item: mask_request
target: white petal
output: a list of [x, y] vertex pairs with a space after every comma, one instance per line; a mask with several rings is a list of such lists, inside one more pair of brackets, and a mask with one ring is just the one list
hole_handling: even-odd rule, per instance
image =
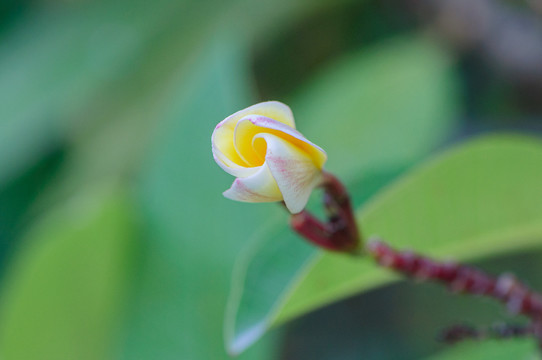
[[316, 186], [318, 186], [321, 180], [321, 169], [315, 164], [313, 159], [307, 153], [280, 137], [271, 134], [263, 133], [257, 136], [265, 139], [267, 143], [266, 165], [268, 166], [282, 194], [285, 203], [290, 212], [294, 214], [303, 210], [307, 203], [311, 193]]
[[237, 178], [232, 185], [230, 189], [226, 190], [223, 194], [225, 197], [233, 200], [247, 202], [272, 202], [282, 200], [282, 195], [277, 184], [270, 171], [267, 165], [264, 164], [256, 169], [259, 171], [248, 177], [242, 178]]
[[294, 118], [290, 108], [285, 104], [275, 101], [269, 101], [253, 105], [245, 109], [239, 111], [228, 117], [219, 123], [215, 128], [212, 135], [212, 143], [224, 156], [228, 157], [230, 161], [240, 166], [249, 166], [238, 154], [234, 146], [233, 137], [234, 139], [234, 131], [237, 124], [241, 119], [249, 115], [259, 115], [274, 119], [279, 122], [291, 127], [295, 128]]

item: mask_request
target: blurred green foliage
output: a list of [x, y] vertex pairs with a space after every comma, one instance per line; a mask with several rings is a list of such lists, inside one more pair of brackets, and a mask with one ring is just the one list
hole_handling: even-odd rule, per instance
[[[411, 5], [365, 0], [274, 1], [162, 0], [36, 1], [10, 0], [0, 3], [0, 305], [0, 358], [14, 359], [226, 359], [223, 326], [234, 263], [244, 250], [246, 259], [254, 259], [249, 241], [257, 231], [269, 238], [263, 255], [250, 263], [258, 271], [248, 272], [247, 283], [265, 277], [250, 295], [240, 326], [269, 325], [273, 304], [292, 276], [315, 251], [284, 228], [285, 216], [277, 206], [232, 203], [220, 195], [233, 180], [213, 163], [209, 139], [215, 124], [233, 112], [261, 100], [275, 99], [291, 104], [300, 130], [330, 153], [328, 167], [347, 181], [358, 207], [438, 149], [479, 132], [504, 127], [536, 132], [540, 89], [536, 73], [527, 79], [513, 75], [513, 63], [500, 61], [488, 36], [479, 44], [464, 35], [479, 31], [474, 28], [462, 33], [462, 44], [439, 25], [452, 14], [425, 2]], [[382, 214], [378, 231], [400, 244], [410, 244], [420, 250], [433, 250], [427, 233], [416, 243], [405, 229], [448, 229], [446, 221], [472, 220], [465, 227], [488, 230], [507, 219], [526, 221], [538, 192], [538, 154], [515, 157], [517, 148], [532, 147], [535, 141], [517, 136], [510, 152], [497, 145], [489, 167], [465, 148], [453, 168], [442, 168], [439, 176], [429, 179], [418, 173], [416, 191], [397, 191], [417, 179], [405, 178], [385, 193], [393, 209]], [[463, 245], [443, 247], [439, 255], [455, 254], [470, 259], [499, 252], [495, 248], [520, 250], [540, 243], [538, 232], [524, 242], [506, 243], [517, 233], [495, 228], [501, 235], [472, 245], [468, 237], [454, 239]], [[299, 339], [299, 332], [277, 330], [241, 355], [240, 359], [290, 359], [288, 344]], [[405, 359], [417, 354], [406, 343], [436, 351], [444, 350], [403, 334], [396, 334], [397, 352], [365, 353], [335, 346], [331, 358], [322, 351], [311, 359], [379, 358], [380, 353]], [[347, 288], [317, 301], [311, 292], [296, 296], [304, 305], [296, 314], [364, 288], [355, 280]], [[444, 206], [440, 215], [436, 189], [453, 185], [464, 201], [455, 207]], [[362, 338], [347, 334], [344, 339], [365, 349], [391, 336], [383, 330]], [[398, 320], [422, 307], [438, 313], [440, 307], [417, 300], [396, 310]], [[427, 226], [413, 220], [413, 226], [392, 226], [424, 209], [434, 216]], [[532, 15], [533, 9], [490, 5], [503, 16]], [[441, 357], [472, 353], [471, 359], [493, 352], [466, 346]], [[484, 175], [473, 188], [458, 180], [475, 169]], [[234, 292], [226, 333], [232, 341], [236, 300]], [[242, 286], [242, 262], [234, 276], [234, 286]], [[470, 199], [486, 207], [469, 212]], [[325, 329], [333, 324], [324, 318], [316, 326]], [[262, 328], [257, 328], [245, 345], [261, 335]], [[523, 351], [523, 346], [510, 345], [511, 354]], [[400, 287], [404, 300], [415, 297]], [[311, 338], [312, 347], [327, 342]], [[337, 259], [337, 271], [348, 265]], [[503, 202], [515, 204], [505, 212]], [[383, 292], [375, 303], [387, 301]]]
[[2, 298], [0, 334], [0, 345], [3, 357], [13, 359], [51, 359], [60, 358], [97, 359], [109, 357], [120, 328], [122, 311], [132, 279], [128, 270], [134, 266], [134, 257], [139, 240], [137, 221], [134, 217], [130, 201], [125, 194], [112, 193], [110, 189], [99, 189], [74, 199], [59, 209], [55, 209], [24, 237], [25, 247], [11, 269], [11, 275], [3, 287], [4, 294]]

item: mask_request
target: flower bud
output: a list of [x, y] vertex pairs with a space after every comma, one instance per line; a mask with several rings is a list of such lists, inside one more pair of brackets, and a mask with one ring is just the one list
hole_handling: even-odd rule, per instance
[[326, 153], [319, 147], [308, 140], [296, 130], [293, 115], [289, 107], [281, 102], [270, 101], [253, 105], [226, 118], [217, 125], [212, 135], [212, 148], [214, 159], [220, 167], [236, 178], [231, 188], [224, 192], [224, 196], [234, 200], [246, 202], [266, 202], [283, 201], [290, 212], [294, 214], [303, 210], [313, 189], [320, 184], [322, 177], [322, 169], [327, 157]]

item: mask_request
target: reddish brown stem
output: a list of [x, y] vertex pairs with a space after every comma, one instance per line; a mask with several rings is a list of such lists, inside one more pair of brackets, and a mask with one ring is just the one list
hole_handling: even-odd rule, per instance
[[439, 262], [411, 252], [395, 250], [380, 240], [371, 240], [366, 247], [368, 253], [377, 260], [380, 265], [387, 267], [408, 276], [441, 282], [447, 285], [452, 291], [476, 295], [491, 297], [504, 303], [509, 311], [514, 314], [522, 314], [537, 319], [542, 319], [542, 297], [522, 283], [512, 275], [506, 274], [494, 277], [472, 267], [450, 262]]
[[355, 253], [360, 247], [360, 239], [356, 222], [348, 194], [345, 188], [338, 179], [331, 174], [324, 172], [321, 186], [324, 190], [324, 204], [327, 214], [327, 222], [323, 223], [306, 210], [291, 216], [291, 224], [292, 228], [306, 239], [318, 246], [332, 251], [349, 252]]
[[[503, 274], [495, 278], [473, 267], [450, 262], [441, 262], [407, 251], [397, 251], [382, 241], [378, 240], [371, 240], [367, 245], [366, 250], [380, 265], [390, 268], [407, 276], [425, 280], [431, 280], [445, 284], [454, 292], [490, 297], [505, 304], [509, 312], [513, 314], [523, 314], [531, 319], [531, 324], [524, 333], [518, 331], [516, 335], [534, 335], [542, 346], [542, 296], [528, 287], [510, 274]], [[466, 333], [461, 334], [466, 337]]]

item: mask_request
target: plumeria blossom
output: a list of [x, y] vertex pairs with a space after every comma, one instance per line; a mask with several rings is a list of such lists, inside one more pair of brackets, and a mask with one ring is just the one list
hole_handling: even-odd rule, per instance
[[215, 160], [220, 167], [236, 178], [231, 187], [223, 193], [225, 197], [242, 202], [266, 202], [283, 201], [290, 212], [294, 214], [301, 212], [306, 205], [313, 189], [320, 184], [322, 177], [322, 168], [327, 159], [325, 151], [308, 140], [296, 130], [293, 114], [287, 105], [273, 100], [253, 105], [226, 118], [217, 125], [212, 135], [212, 151]]

